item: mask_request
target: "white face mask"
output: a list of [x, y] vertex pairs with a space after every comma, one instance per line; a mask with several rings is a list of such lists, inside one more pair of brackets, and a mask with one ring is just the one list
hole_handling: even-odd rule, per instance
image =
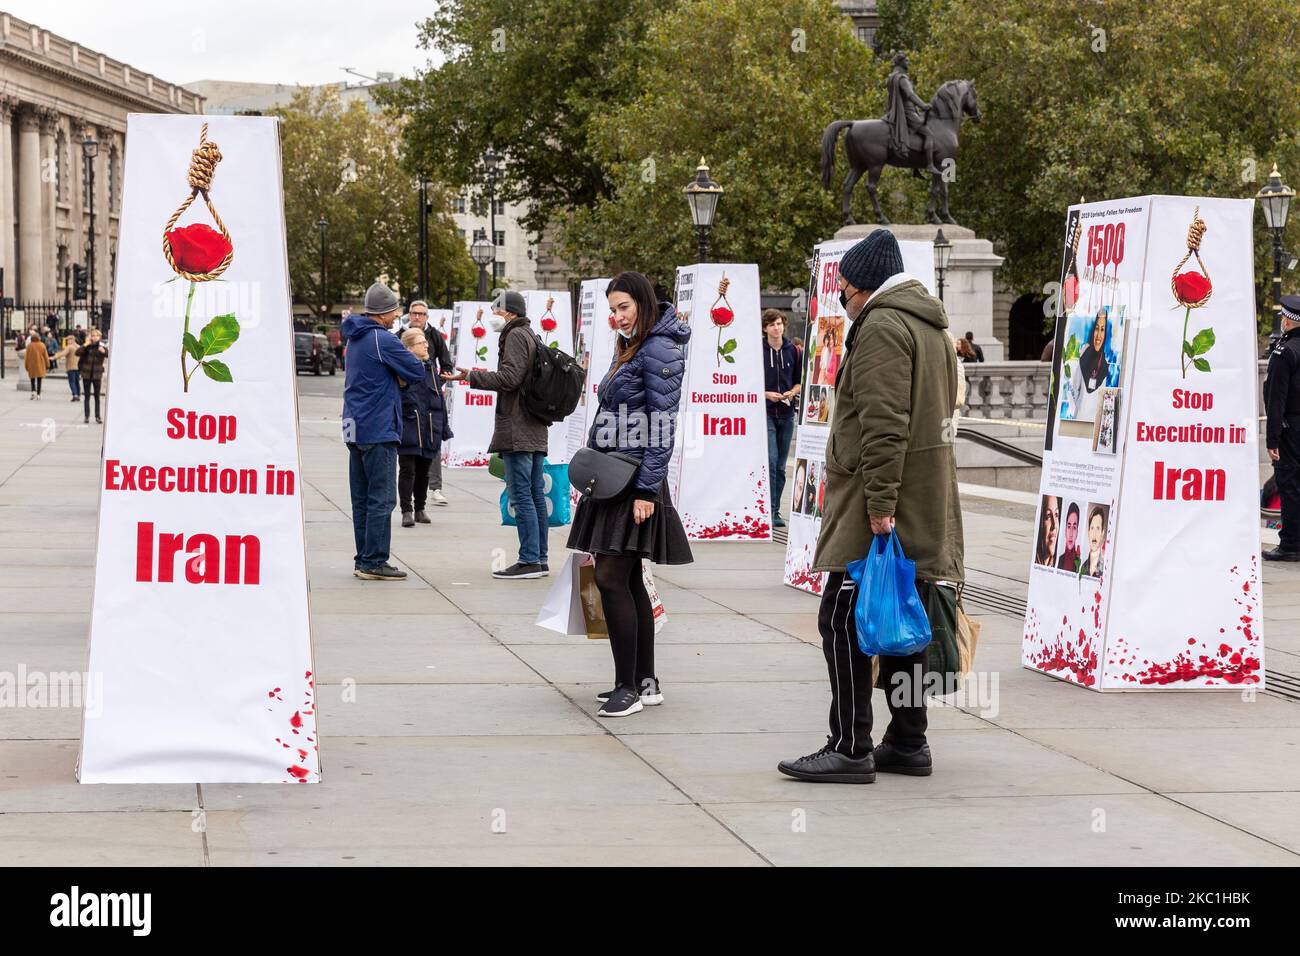
[[617, 334], [625, 340], [631, 340], [636, 337], [636, 332], [635, 328], [631, 331], [624, 331], [621, 327], [617, 327], [616, 330]]
[[494, 313], [488, 317], [488, 323], [494, 332], [499, 332], [504, 328], [507, 323], [506, 319]]

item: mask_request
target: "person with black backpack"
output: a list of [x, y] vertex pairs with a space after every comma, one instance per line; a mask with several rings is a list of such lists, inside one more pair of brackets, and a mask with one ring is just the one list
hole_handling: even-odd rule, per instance
[[509, 499], [515, 513], [520, 544], [518, 561], [510, 567], [493, 572], [493, 577], [508, 580], [538, 578], [548, 574], [548, 517], [543, 466], [548, 446], [548, 423], [531, 412], [524, 393], [533, 380], [539, 351], [546, 348], [532, 331], [526, 313], [526, 301], [518, 291], [503, 292], [494, 306], [490, 324], [499, 334], [497, 371], [457, 368], [454, 373], [441, 373], [445, 381], [465, 381], [474, 389], [497, 392], [493, 434], [488, 451], [502, 454]]

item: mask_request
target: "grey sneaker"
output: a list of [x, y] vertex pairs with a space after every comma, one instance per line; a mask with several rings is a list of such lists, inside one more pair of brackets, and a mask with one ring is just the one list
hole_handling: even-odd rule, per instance
[[357, 568], [354, 572], [354, 576], [366, 580], [402, 580], [407, 577], [407, 573], [389, 564], [385, 564], [374, 568]]
[[[656, 706], [663, 703], [664, 697], [656, 677], [644, 678], [640, 681], [640, 698], [644, 706]], [[618, 688], [599, 693], [594, 698], [599, 702], [603, 703], [609, 700]]]
[[598, 717], [619, 717], [628, 716], [643, 710], [643, 705], [639, 695], [633, 688], [625, 686], [619, 686], [597, 712]]
[[547, 574], [542, 564], [523, 564], [517, 563], [501, 571], [491, 572], [494, 578], [507, 580], [540, 578]]

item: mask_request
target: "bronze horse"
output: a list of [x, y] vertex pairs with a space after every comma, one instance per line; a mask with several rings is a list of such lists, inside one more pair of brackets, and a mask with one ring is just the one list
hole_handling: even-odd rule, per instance
[[[886, 164], [915, 170], [923, 167], [926, 161], [919, 134], [911, 134], [908, 156], [903, 158], [889, 146], [890, 132], [884, 119], [859, 120], [837, 120], [828, 125], [822, 137], [821, 170], [823, 187], [830, 188], [835, 146], [841, 131], [846, 128], [845, 149], [850, 168], [844, 181], [842, 210], [843, 224], [855, 224], [851, 209], [851, 193], [864, 172], [868, 173], [867, 185], [878, 223], [889, 224], [878, 200], [877, 183]], [[927, 124], [934, 139], [934, 163], [941, 170], [946, 170], [945, 163], [955, 160], [960, 148], [959, 136], [963, 115], [970, 116], [974, 123], [981, 120], [973, 80], [950, 80], [941, 85], [934, 95], [927, 112]], [[926, 209], [930, 223], [956, 223], [949, 211], [947, 184], [943, 175], [933, 175]]]

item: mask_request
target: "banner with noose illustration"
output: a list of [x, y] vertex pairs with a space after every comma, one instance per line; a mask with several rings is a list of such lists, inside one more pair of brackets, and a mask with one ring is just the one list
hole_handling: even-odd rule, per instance
[[78, 776], [82, 783], [315, 783], [321, 777], [309, 615], [293, 340], [277, 121], [271, 118], [132, 114], [128, 126], [102, 461], [88, 671], [97, 676], [85, 708]]
[[[442, 460], [447, 466], [486, 468], [490, 462], [488, 448], [493, 433], [497, 396], [495, 392], [471, 389], [467, 382], [451, 382], [444, 391], [449, 400], [450, 426], [455, 437], [443, 443]], [[492, 303], [487, 301], [458, 301], [453, 304], [452, 324], [456, 346], [453, 356], [456, 367], [496, 371], [498, 363], [498, 345], [500, 333], [491, 329]]]
[[[1251, 200], [1147, 195], [1079, 204], [1067, 210], [1063, 278], [1051, 399], [1060, 413], [1049, 419], [1034, 526], [1022, 654], [1023, 666], [1093, 690], [1260, 689], [1265, 685], [1258, 501], [1258, 378]], [[1113, 445], [1094, 442], [1094, 418], [1112, 429]]]

